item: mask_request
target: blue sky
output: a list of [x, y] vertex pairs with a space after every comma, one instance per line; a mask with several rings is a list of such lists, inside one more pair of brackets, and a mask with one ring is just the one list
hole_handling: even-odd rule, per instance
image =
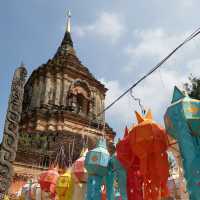
[[[28, 0], [19, 0], [17, 1], [5, 0], [1, 2], [0, 11], [0, 105], [0, 129], [2, 134], [12, 76], [15, 68], [19, 66], [22, 60], [26, 65], [29, 73], [43, 63], [53, 56], [63, 37], [65, 29], [67, 8], [72, 11], [72, 35], [76, 51], [81, 61], [98, 79], [102, 80], [109, 89], [106, 100], [107, 104], [110, 102], [160, 60], [173, 48], [185, 38], [186, 36], [200, 25], [199, 18], [199, 12], [200, 2], [197, 0], [170, 0], [166, 1], [156, 0], [151, 0], [147, 1], [143, 0], [110, 0], [109, 2], [105, 0], [98, 1], [80, 0]], [[169, 104], [172, 95], [173, 85], [177, 84], [181, 87], [191, 73], [198, 76], [200, 63], [200, 38], [199, 37], [183, 48], [160, 70], [141, 84], [133, 91], [135, 96], [141, 98], [143, 105], [147, 108], [151, 108], [157, 121], [162, 124], [163, 114]], [[129, 125], [135, 122], [134, 114], [134, 110], [139, 110], [138, 105], [127, 95], [126, 97], [106, 113], [107, 120], [120, 136], [125, 125]]]

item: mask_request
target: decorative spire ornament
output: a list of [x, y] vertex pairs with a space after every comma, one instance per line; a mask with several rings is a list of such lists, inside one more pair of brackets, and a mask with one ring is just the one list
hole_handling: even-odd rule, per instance
[[68, 10], [67, 17], [67, 32], [71, 33], [71, 14], [70, 10]]

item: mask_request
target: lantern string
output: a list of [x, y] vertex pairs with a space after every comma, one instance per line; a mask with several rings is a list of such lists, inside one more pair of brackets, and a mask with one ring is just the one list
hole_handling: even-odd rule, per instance
[[187, 43], [192, 40], [200, 34], [200, 28], [198, 28], [191, 34], [182, 42], [174, 49], [165, 57], [156, 65], [148, 72], [138, 80], [130, 87], [125, 91], [111, 103], [101, 112], [96, 115], [98, 116], [102, 114], [112, 107], [114, 105], [122, 98], [131, 90], [137, 86], [140, 83], [148, 77], [164, 64], [171, 56], [183, 46]]
[[66, 164], [66, 160], [65, 162], [66, 158], [64, 148], [64, 147], [62, 144], [58, 151], [56, 157], [55, 161], [53, 163], [53, 167], [59, 166], [57, 167], [62, 168], [64, 169], [67, 165]]
[[161, 70], [162, 69], [158, 69], [158, 73], [162, 84], [164, 89], [167, 91], [168, 91], [164, 81], [163, 76]]
[[130, 92], [130, 96], [134, 99], [132, 100], [137, 101], [143, 115], [145, 115], [146, 111], [144, 107], [141, 102], [141, 99], [134, 96], [133, 94], [133, 90], [131, 88]]
[[75, 141], [75, 137], [74, 135], [72, 144], [71, 157], [71, 166], [73, 162], [74, 152], [74, 147]]

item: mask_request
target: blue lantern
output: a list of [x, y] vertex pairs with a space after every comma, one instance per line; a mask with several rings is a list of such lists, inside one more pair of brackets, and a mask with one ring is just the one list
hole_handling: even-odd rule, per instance
[[187, 181], [187, 186], [188, 192], [190, 196], [190, 200], [198, 200], [200, 197], [200, 138], [200, 101], [198, 100], [192, 99], [186, 94], [181, 91], [175, 86], [172, 102], [173, 103], [169, 106], [165, 115], [165, 124], [167, 131], [172, 137], [176, 139], [179, 146], [181, 155], [183, 159], [184, 174]]
[[106, 183], [107, 199], [110, 200], [119, 200], [117, 199], [127, 200], [127, 189], [126, 178], [127, 178], [125, 169], [123, 167], [116, 157], [116, 155], [113, 155], [110, 160], [109, 165], [109, 171], [106, 177]]
[[96, 148], [90, 151], [86, 154], [85, 165], [86, 170], [87, 168], [88, 174], [87, 191], [87, 195], [86, 199], [89, 200], [101, 200], [101, 188], [103, 180], [103, 177], [107, 174], [108, 170], [108, 165], [110, 157], [108, 150], [107, 151], [106, 140], [103, 138], [98, 141]]

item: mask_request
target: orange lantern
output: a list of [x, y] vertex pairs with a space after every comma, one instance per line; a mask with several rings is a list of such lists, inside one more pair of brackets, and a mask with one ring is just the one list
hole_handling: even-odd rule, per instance
[[51, 197], [55, 197], [55, 190], [56, 182], [59, 176], [57, 168], [52, 168], [54, 169], [49, 169], [49, 170], [42, 173], [39, 178], [39, 182], [41, 187], [42, 192], [43, 191], [51, 194]]
[[136, 112], [136, 116], [138, 121], [138, 125], [134, 126], [134, 128], [130, 131], [129, 136], [129, 140], [131, 149], [134, 154], [139, 158], [140, 162], [140, 172], [143, 177], [144, 185], [144, 199], [151, 199], [155, 200], [159, 198], [160, 192], [162, 197], [168, 196], [167, 183], [168, 178], [169, 174], [169, 168], [167, 156], [167, 152], [168, 142], [166, 133], [164, 129], [163, 129], [157, 124], [153, 121], [152, 117], [152, 113], [149, 111], [145, 117], [141, 116], [140, 114]]
[[85, 182], [83, 183], [87, 182], [87, 170], [85, 168], [84, 164], [86, 155], [88, 151], [88, 149], [84, 149], [81, 154], [81, 157], [75, 161], [75, 163], [73, 165], [72, 170], [74, 174], [80, 183], [81, 182]]

